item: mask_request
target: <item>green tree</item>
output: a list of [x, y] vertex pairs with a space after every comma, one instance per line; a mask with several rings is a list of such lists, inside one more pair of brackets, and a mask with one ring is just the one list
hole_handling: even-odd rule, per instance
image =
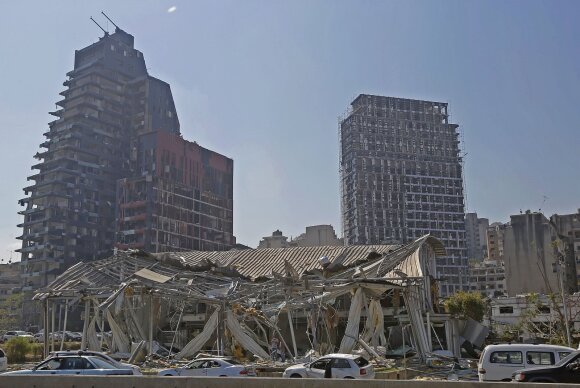
[[460, 291], [445, 300], [444, 304], [448, 312], [459, 317], [464, 318], [468, 317], [480, 322], [483, 320], [486, 307], [485, 303], [480, 293]]

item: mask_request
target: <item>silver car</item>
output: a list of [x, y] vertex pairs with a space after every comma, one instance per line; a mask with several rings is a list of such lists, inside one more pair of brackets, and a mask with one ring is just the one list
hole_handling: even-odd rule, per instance
[[215, 357], [216, 358], [203, 358], [197, 359], [185, 365], [184, 367], [161, 370], [158, 374], [160, 376], [192, 376], [239, 377], [255, 376], [255, 371], [252, 367], [247, 367], [232, 359]]
[[50, 357], [33, 368], [29, 370], [23, 370], [4, 373], [3, 375], [133, 375], [133, 370], [129, 368], [120, 368], [99, 357], [91, 356], [56, 356]]
[[134, 375], [142, 375], [141, 369], [138, 366], [121, 362], [116, 360], [112, 358], [108, 355], [101, 352], [86, 350], [80, 350], [76, 351], [61, 351], [51, 352], [50, 355], [51, 357], [58, 356], [88, 356], [99, 357], [121, 369], [132, 369]]

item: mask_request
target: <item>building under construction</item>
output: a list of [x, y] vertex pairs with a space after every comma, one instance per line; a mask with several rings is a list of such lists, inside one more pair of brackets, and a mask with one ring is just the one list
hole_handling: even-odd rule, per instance
[[[219, 250], [231, 247], [234, 243], [232, 224], [233, 161], [181, 138], [179, 122], [169, 84], [149, 75], [141, 52], [134, 48], [134, 37], [117, 27], [113, 34], [106, 33], [98, 42], [75, 52], [74, 69], [68, 73], [57, 109], [50, 113], [57, 118], [51, 122], [40, 151], [34, 157], [40, 161], [31, 168], [38, 171], [27, 179], [34, 182], [24, 189], [26, 197], [19, 202], [25, 209], [19, 213], [24, 216], [21, 250], [23, 291], [33, 291], [50, 283], [62, 272], [79, 261], [110, 256], [116, 243], [124, 247], [144, 247], [153, 252], [182, 248]], [[31, 322], [28, 315], [36, 312], [23, 310], [25, 323]]]
[[432, 234], [442, 241], [448, 253], [446, 257], [437, 258], [437, 276], [443, 280], [440, 291], [442, 295], [452, 294], [459, 289], [467, 289], [467, 264], [465, 240], [464, 197], [461, 159], [460, 155], [458, 125], [449, 123], [447, 103], [368, 95], [359, 95], [351, 104], [351, 109], [340, 125], [341, 152], [340, 157], [342, 218], [346, 245], [361, 244], [405, 243], [413, 240], [424, 234]]

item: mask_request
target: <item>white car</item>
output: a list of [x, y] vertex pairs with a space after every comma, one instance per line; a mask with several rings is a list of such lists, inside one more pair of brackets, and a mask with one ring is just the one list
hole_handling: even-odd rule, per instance
[[374, 379], [375, 375], [374, 368], [366, 359], [357, 355], [345, 354], [328, 354], [312, 362], [308, 363], [291, 366], [284, 371], [283, 377], [296, 378], [324, 378], [328, 363], [330, 363], [331, 373], [331, 378], [360, 379]]
[[116, 360], [112, 358], [108, 355], [101, 352], [91, 351], [84, 351], [81, 350], [77, 351], [61, 351], [51, 352], [50, 355], [51, 357], [56, 356], [86, 356], [99, 357], [121, 369], [133, 369], [133, 375], [142, 375], [141, 369], [137, 366], [130, 364], [124, 363]]
[[228, 358], [223, 358], [213, 357], [211, 358], [199, 358], [187, 364], [183, 367], [162, 370], [157, 374], [160, 376], [209, 376], [224, 377], [228, 376], [233, 377], [240, 377], [255, 376], [255, 370], [251, 367], [247, 367], [240, 363]]
[[20, 337], [28, 339], [31, 342], [33, 342], [34, 338], [30, 333], [23, 331], [7, 331], [1, 338], [2, 342], [5, 342], [15, 337]]
[[7, 357], [5, 353], [1, 348], [0, 350], [0, 372], [2, 372], [6, 370], [7, 368]]
[[120, 368], [99, 357], [89, 356], [57, 356], [50, 357], [32, 369], [9, 372], [2, 374], [3, 375], [133, 375], [133, 370], [128, 368]]

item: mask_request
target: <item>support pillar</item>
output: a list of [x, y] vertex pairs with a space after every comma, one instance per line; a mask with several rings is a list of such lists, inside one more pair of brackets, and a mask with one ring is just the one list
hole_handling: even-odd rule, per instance
[[47, 358], [49, 353], [49, 304], [49, 300], [48, 296], [45, 300], [44, 313], [44, 348], [43, 350], [44, 358]]
[[149, 355], [153, 354], [153, 323], [154, 319], [153, 308], [153, 297], [150, 293], [149, 298], [149, 311], [150, 315], [149, 326]]
[[51, 342], [51, 351], [54, 352], [55, 348], [54, 334], [55, 322], [55, 304], [54, 302], [52, 303], [51, 320], [50, 340]]
[[66, 335], [66, 330], [68, 314], [68, 299], [65, 300], [65, 305], [64, 320], [62, 328], [62, 334], [60, 347], [60, 351], [64, 350], [63, 349]]
[[297, 348], [292, 318], [291, 313], [290, 306], [287, 299], [286, 305], [287, 309], [287, 313], [292, 341], [294, 353], [294, 358], [297, 358], [298, 354], [297, 353]]
[[87, 347], [87, 334], [89, 321], [90, 317], [89, 318], [90, 312], [90, 300], [86, 299], [85, 302], [84, 320], [83, 327], [82, 339], [81, 346], [81, 350], [85, 350]]

